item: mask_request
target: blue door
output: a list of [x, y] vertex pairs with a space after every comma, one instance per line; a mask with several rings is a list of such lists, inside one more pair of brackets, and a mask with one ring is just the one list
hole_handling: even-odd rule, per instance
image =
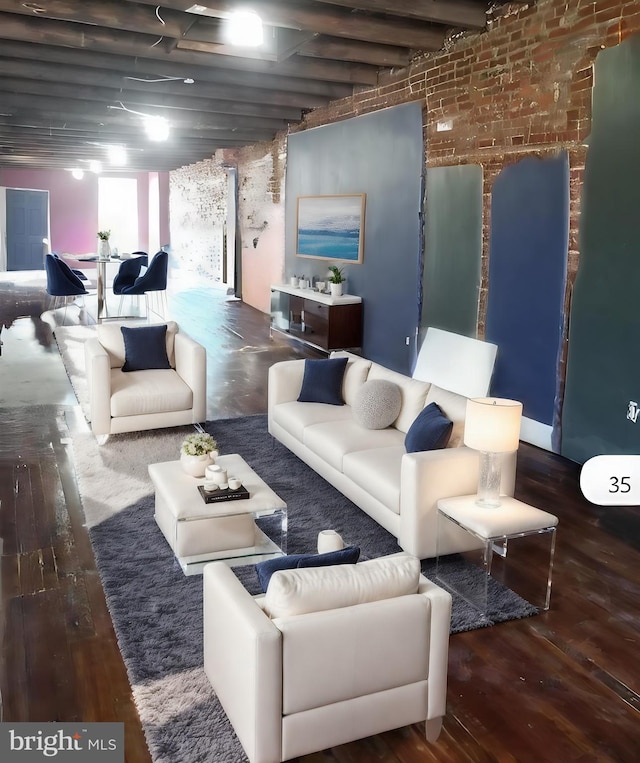
[[6, 194], [7, 269], [8, 271], [22, 270], [38, 270], [44, 268], [43, 239], [48, 237], [48, 191], [23, 190], [7, 189]]

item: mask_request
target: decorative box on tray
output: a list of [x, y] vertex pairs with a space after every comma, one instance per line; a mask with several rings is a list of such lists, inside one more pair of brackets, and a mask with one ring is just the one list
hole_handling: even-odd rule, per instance
[[206, 491], [203, 485], [197, 485], [198, 489], [205, 503], [210, 503], [235, 500], [250, 499], [250, 492], [242, 485], [238, 488], [233, 490], [229, 488], [219, 489], [211, 491]]

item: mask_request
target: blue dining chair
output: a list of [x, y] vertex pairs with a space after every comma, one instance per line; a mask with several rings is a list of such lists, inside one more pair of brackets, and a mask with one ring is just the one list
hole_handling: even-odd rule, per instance
[[143, 265], [146, 264], [147, 256], [145, 252], [133, 252], [131, 258], [122, 261], [113, 282], [112, 288], [114, 295], [120, 295], [120, 302], [118, 311], [118, 315], [122, 315], [122, 307], [125, 294], [123, 291], [125, 287], [133, 286], [141, 271]]
[[[88, 281], [88, 278], [82, 270], [74, 268], [69, 268], [73, 274], [77, 276], [81, 281]], [[51, 252], [50, 254], [57, 259], [62, 262], [66, 265], [67, 263], [55, 252]]]
[[161, 311], [153, 310], [163, 317], [167, 314], [166, 292], [167, 284], [168, 260], [168, 253], [163, 251], [158, 251], [153, 257], [146, 272], [137, 278], [131, 286], [126, 286], [122, 288], [122, 294], [129, 295], [135, 295], [144, 294], [146, 302], [147, 318], [149, 318], [149, 294], [156, 294], [160, 296], [162, 302]]
[[82, 281], [76, 276], [65, 262], [49, 253], [45, 257], [45, 268], [47, 279], [47, 293], [54, 297], [53, 310], [63, 303], [57, 302], [64, 297], [64, 304], [65, 308], [63, 316], [63, 326], [66, 321], [66, 314], [69, 297], [83, 296], [89, 293], [86, 289]]

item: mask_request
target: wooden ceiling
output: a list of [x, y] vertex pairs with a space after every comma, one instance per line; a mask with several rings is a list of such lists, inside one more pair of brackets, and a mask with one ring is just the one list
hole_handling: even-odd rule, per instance
[[[485, 29], [489, 2], [473, 0], [251, 0], [249, 7], [260, 15], [265, 25], [265, 43], [258, 49], [232, 47], [224, 38], [229, 13], [248, 6], [240, 0], [164, 0], [161, 6], [154, 0], [32, 0], [0, 0], [0, 167], [86, 169], [90, 160], [100, 160], [108, 172], [106, 149], [110, 144], [127, 147], [129, 170], [170, 170], [211, 156], [215, 149], [256, 143], [301, 120], [305, 112], [351, 94], [356, 88], [376, 86], [380, 70], [405, 67], [418, 52], [441, 50], [447, 37], [457, 31]], [[161, 115], [170, 121], [171, 133], [166, 143], [151, 142], [143, 132], [143, 115]]]

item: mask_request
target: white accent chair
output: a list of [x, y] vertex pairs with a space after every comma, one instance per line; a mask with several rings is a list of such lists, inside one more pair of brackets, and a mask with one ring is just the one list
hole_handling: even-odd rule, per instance
[[[265, 596], [252, 597], [227, 565], [215, 561], [204, 568], [204, 669], [251, 763], [277, 763], [406, 725], [426, 721], [426, 736], [429, 741], [437, 740], [445, 711], [451, 594], [420, 575], [419, 560], [404, 553], [351, 565], [278, 571], [273, 574]], [[412, 580], [404, 587], [408, 567]]]
[[91, 431], [99, 438], [112, 434], [192, 424], [204, 421], [206, 417], [206, 351], [202, 346], [180, 331], [176, 323], [171, 321], [167, 325], [166, 343], [168, 360], [172, 368], [122, 372], [125, 359], [125, 348], [121, 326], [140, 326], [135, 323], [103, 323], [96, 326], [96, 337], [85, 341], [85, 360], [90, 402]]

